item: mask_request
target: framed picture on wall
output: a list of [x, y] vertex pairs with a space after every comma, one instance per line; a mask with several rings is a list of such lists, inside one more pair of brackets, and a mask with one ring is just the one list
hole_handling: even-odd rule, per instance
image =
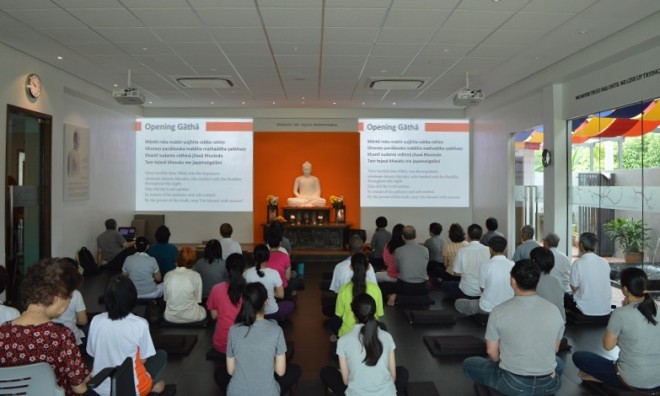
[[90, 182], [89, 178], [90, 154], [90, 130], [87, 128], [69, 124], [64, 124], [64, 162], [65, 160], [63, 173], [64, 187], [64, 201], [88, 200], [90, 196]]

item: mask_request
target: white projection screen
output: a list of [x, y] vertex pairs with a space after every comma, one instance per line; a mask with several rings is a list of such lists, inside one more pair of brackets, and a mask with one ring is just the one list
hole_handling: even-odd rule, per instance
[[249, 212], [253, 210], [253, 119], [199, 119], [143, 118], [136, 121], [136, 210], [145, 211]]
[[361, 207], [469, 207], [469, 176], [470, 172], [469, 141], [469, 120], [425, 120], [403, 119], [359, 119], [358, 129], [360, 133], [361, 171]]

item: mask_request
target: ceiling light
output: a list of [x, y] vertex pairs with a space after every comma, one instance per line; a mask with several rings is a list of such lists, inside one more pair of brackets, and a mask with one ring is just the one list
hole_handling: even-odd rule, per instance
[[376, 90], [412, 90], [420, 88], [424, 83], [424, 81], [419, 79], [383, 79], [379, 80], [375, 80], [370, 83], [369, 87]]
[[61, 56], [57, 56], [58, 61], [59, 60], [63, 60], [63, 57]]
[[114, 87], [116, 88], [120, 86], [116, 83], [114, 83], [113, 86]]
[[213, 101], [211, 101], [210, 104], [213, 105], [216, 103]]
[[181, 85], [186, 88], [195, 88], [218, 89], [229, 88], [234, 85], [232, 81], [227, 78], [217, 77], [179, 77], [174, 79]]
[[247, 103], [244, 101], [242, 101], [242, 104], [244, 105]]

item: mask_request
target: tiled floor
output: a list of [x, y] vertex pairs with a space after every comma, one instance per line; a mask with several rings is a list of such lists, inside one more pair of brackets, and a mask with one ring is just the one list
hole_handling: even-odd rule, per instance
[[[461, 366], [462, 358], [436, 359], [428, 352], [422, 341], [423, 335], [454, 335], [465, 334], [483, 337], [485, 329], [469, 318], [460, 318], [454, 327], [412, 326], [406, 321], [401, 307], [386, 307], [384, 320], [397, 345], [397, 364], [406, 366], [410, 373], [410, 381], [433, 381], [441, 396], [462, 395], [476, 395], [472, 384], [463, 377]], [[330, 362], [330, 345], [320, 309], [320, 278], [322, 271], [332, 271], [333, 263], [313, 264], [307, 263], [305, 277], [306, 289], [299, 292], [298, 306], [290, 322], [283, 327], [288, 341], [295, 341], [295, 355], [292, 360], [302, 366], [303, 372], [296, 395], [301, 396], [326, 395], [319, 378], [319, 369]], [[213, 381], [214, 362], [205, 360], [205, 354], [212, 346], [212, 329], [158, 329], [152, 332], [187, 334], [197, 334], [198, 341], [191, 354], [183, 358], [170, 358], [164, 376], [166, 382], [176, 384], [178, 388], [178, 395], [191, 396], [215, 396], [221, 394]], [[568, 326], [565, 334], [574, 349], [586, 349], [605, 354], [601, 344], [604, 327]], [[558, 396], [591, 395], [596, 394], [590, 388], [583, 386], [577, 376], [577, 371], [572, 362], [570, 352], [561, 352], [560, 357], [566, 361], [566, 369], [562, 378], [562, 387]], [[96, 300], [102, 292], [108, 275], [104, 274], [86, 279], [83, 290], [88, 311], [93, 312], [103, 310]], [[443, 294], [438, 290], [431, 292], [436, 304], [431, 309], [453, 309], [450, 303], [442, 301]], [[613, 295], [613, 301], [620, 303], [621, 297]]]

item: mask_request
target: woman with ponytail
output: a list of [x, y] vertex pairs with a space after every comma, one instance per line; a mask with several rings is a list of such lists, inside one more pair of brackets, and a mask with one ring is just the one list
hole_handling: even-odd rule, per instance
[[579, 371], [579, 375], [582, 380], [601, 382], [619, 388], [632, 388], [638, 390], [660, 390], [660, 327], [658, 323], [660, 318], [656, 304], [647, 290], [647, 275], [642, 269], [631, 267], [623, 270], [621, 274], [621, 284], [624, 297], [621, 308], [616, 309], [611, 316], [603, 340], [603, 346], [607, 351], [612, 350], [617, 345], [620, 349], [618, 360], [615, 362], [590, 352], [580, 351], [574, 353], [573, 360]]
[[336, 303], [335, 314], [338, 319], [331, 320], [329, 325], [332, 332], [337, 333], [340, 337], [348, 333], [352, 329], [356, 322], [351, 309], [351, 304], [354, 298], [359, 295], [365, 293], [369, 294], [376, 302], [375, 318], [379, 318], [384, 314], [382, 302], [383, 301], [381, 291], [377, 284], [366, 280], [366, 273], [370, 266], [367, 255], [358, 252], [351, 257], [351, 267], [353, 274], [351, 281], [341, 286], [338, 292]]
[[235, 323], [229, 331], [226, 362], [227, 372], [231, 377], [226, 394], [230, 396], [258, 395], [262, 396], [278, 396], [287, 392], [294, 386], [301, 374], [299, 365], [291, 364], [287, 367], [285, 355], [286, 347], [284, 336], [281, 328], [274, 322], [265, 319], [264, 309], [268, 302], [268, 294], [264, 286], [259, 282], [247, 284], [244, 291], [242, 308], [236, 318]]
[[284, 288], [279, 274], [276, 270], [269, 268], [264, 268], [270, 257], [270, 249], [264, 244], [258, 244], [254, 250], [253, 255], [256, 265], [245, 272], [245, 278], [248, 283], [257, 282], [263, 284], [268, 293], [268, 302], [265, 308], [265, 315], [266, 319], [273, 319], [282, 322], [288, 318], [292, 314], [295, 304], [291, 301], [275, 300], [284, 298]]
[[234, 253], [227, 257], [226, 261], [227, 279], [213, 287], [207, 301], [207, 307], [211, 313], [211, 317], [217, 322], [213, 339], [213, 345], [216, 350], [223, 354], [226, 352], [228, 332], [233, 323], [240, 309], [242, 300], [242, 295], [246, 282], [243, 276], [246, 265], [244, 257], [240, 254]]
[[351, 304], [352, 313], [357, 323], [350, 332], [339, 339], [337, 346], [340, 370], [330, 366], [322, 368], [320, 374], [322, 382], [336, 395], [347, 395], [351, 396], [364, 395], [395, 396], [404, 394], [408, 380], [408, 371], [404, 367], [396, 366], [394, 350], [395, 346], [392, 336], [388, 332], [379, 329], [379, 324], [376, 318], [377, 302], [372, 296], [363, 293], [354, 297]]

